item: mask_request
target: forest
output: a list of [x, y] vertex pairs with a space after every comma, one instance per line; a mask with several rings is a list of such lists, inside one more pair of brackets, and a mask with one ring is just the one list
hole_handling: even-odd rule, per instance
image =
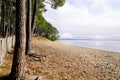
[[[35, 9], [31, 9], [31, 18], [32, 18], [31, 22], [32, 20], [31, 24], [32, 28], [31, 26], [33, 32], [31, 33], [37, 36], [40, 36], [45, 37], [53, 41], [58, 39], [59, 37], [59, 31], [50, 23], [46, 21], [42, 14], [48, 10], [46, 9], [45, 8], [45, 3], [44, 5], [43, 1], [37, 1], [36, 6], [32, 0], [32, 2], [31, 7]], [[1, 1], [0, 4], [1, 8], [0, 13], [1, 18], [0, 23], [0, 36], [3, 37], [8, 37], [14, 35], [15, 35], [15, 22], [16, 18], [15, 15], [16, 9], [15, 4], [16, 4], [15, 0], [7, 0], [5, 1]], [[29, 7], [27, 4], [26, 8], [26, 18], [28, 17], [27, 14], [28, 10], [27, 9]], [[26, 27], [29, 24], [28, 19], [26, 19]], [[34, 24], [35, 22], [35, 26]]]
[[16, 40], [15, 43], [13, 59], [11, 71], [9, 75], [4, 78], [4, 80], [24, 80], [25, 76], [25, 56], [29, 56], [30, 52], [31, 44], [32, 35], [41, 36], [45, 37], [53, 41], [58, 39], [59, 38], [58, 31], [53, 25], [46, 21], [42, 15], [42, 14], [48, 10], [45, 8], [46, 4], [52, 5], [51, 6], [51, 8], [56, 9], [59, 7], [63, 6], [65, 2], [65, 0], [0, 0], [0, 35], [1, 38], [9, 37], [10, 36], [15, 35]]

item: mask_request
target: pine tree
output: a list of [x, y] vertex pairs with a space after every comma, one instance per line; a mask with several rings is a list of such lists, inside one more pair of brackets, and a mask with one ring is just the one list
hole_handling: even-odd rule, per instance
[[23, 77], [25, 73], [24, 66], [25, 68], [25, 41], [26, 37], [25, 28], [25, 20], [26, 22], [25, 18], [26, 20], [25, 13], [25, 0], [16, 0], [16, 37], [15, 48], [13, 58], [13, 62], [11, 72], [9, 76], [9, 79], [7, 80], [22, 80]]

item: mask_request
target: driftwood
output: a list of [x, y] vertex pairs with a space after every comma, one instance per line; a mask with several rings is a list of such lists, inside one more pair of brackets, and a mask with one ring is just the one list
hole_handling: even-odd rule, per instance
[[34, 61], [36, 61], [45, 62], [46, 60], [46, 56], [44, 55], [30, 54], [29, 53], [29, 57]]

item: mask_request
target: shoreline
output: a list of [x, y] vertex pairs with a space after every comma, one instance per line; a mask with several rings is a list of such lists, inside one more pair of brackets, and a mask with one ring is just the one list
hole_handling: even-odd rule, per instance
[[[63, 44], [49, 41], [44, 41], [42, 40], [40, 41], [41, 49], [39, 45], [40, 52], [41, 50], [40, 54], [45, 55], [46, 55], [46, 57], [45, 64], [44, 63], [41, 65], [45, 65], [40, 68], [44, 70], [39, 70], [43, 73], [40, 74], [42, 75], [44, 80], [79, 80], [101, 80], [113, 79], [115, 80], [120, 79], [120, 54], [119, 54], [116, 52], [107, 51], [94, 49], [81, 47], [72, 45]], [[35, 43], [38, 44], [40, 43]], [[39, 55], [39, 50], [38, 53]], [[38, 47], [37, 45], [36, 47]], [[44, 50], [43, 48], [44, 46]], [[45, 70], [45, 74], [44, 72]]]
[[[116, 54], [116, 52], [106, 51], [93, 49], [80, 47], [78, 46], [74, 46], [58, 43], [50, 41], [44, 38], [36, 37], [34, 37], [32, 41], [32, 50], [31, 50], [34, 55], [35, 56], [27, 57], [26, 56], [26, 60], [27, 74], [36, 76], [37, 75], [41, 76], [44, 78], [41, 80], [119, 80], [120, 78], [120, 54]], [[6, 54], [6, 55], [3, 62], [5, 67], [1, 69], [5, 71], [10, 71], [10, 65], [9, 68], [7, 64], [11, 65], [10, 64], [11, 58], [12, 58], [12, 54]], [[8, 70], [5, 70], [7, 65]]]
[[[96, 40], [75, 40], [75, 41], [74, 40], [58, 40], [58, 41], [54, 41], [58, 43], [65, 44], [65, 45], [70, 45], [70, 46], [78, 46], [78, 47], [83, 47], [83, 48], [90, 48], [90, 49], [103, 50], [103, 51], [117, 52], [117, 53], [120, 53], [120, 50], [119, 48], [118, 45], [115, 45], [115, 44], [119, 44], [119, 42], [115, 42], [115, 44], [113, 44], [114, 42], [106, 42], [106, 40], [98, 40], [96, 41]], [[112, 41], [112, 40], [107, 40], [107, 41]], [[115, 41], [117, 41], [116, 39]], [[94, 43], [93, 41], [95, 41]], [[101, 41], [103, 41], [102, 43]], [[102, 45], [100, 45], [101, 43]], [[91, 41], [92, 41], [92, 44]], [[83, 44], [84, 43], [84, 44]], [[112, 44], [111, 44], [112, 43]], [[104, 45], [105, 44], [105, 45]], [[109, 45], [109, 46], [108, 46]]]
[[111, 52], [114, 53], [118, 53], [119, 55], [120, 52], [116, 51], [108, 50], [103, 49], [99, 49], [87, 47], [81, 46], [70, 44], [65, 43], [55, 42], [58, 44], [67, 45], [77, 47], [89, 49], [101, 51]]

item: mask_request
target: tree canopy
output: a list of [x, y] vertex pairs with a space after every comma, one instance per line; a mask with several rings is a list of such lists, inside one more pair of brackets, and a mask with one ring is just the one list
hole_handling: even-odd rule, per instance
[[58, 33], [59, 35], [59, 33], [57, 29], [50, 23], [45, 20], [40, 11], [38, 11], [38, 13], [36, 17], [36, 24], [34, 30], [34, 32], [36, 35], [45, 37], [53, 41], [58, 39], [59, 37]]
[[55, 9], [59, 7], [61, 7], [65, 4], [65, 0], [49, 0], [51, 3], [51, 7]]
[[[49, 3], [51, 6], [51, 8], [56, 9], [59, 7], [63, 6], [65, 2], [65, 0], [36, 0], [36, 9], [35, 18], [36, 16], [34, 23], [35, 21], [35, 26], [33, 22], [33, 25], [35, 30], [33, 31], [37, 32], [37, 36], [39, 32], [39, 35], [47, 38], [51, 40], [55, 40], [59, 38], [59, 34], [58, 36], [59, 33], [57, 29], [50, 23], [45, 20], [43, 16], [42, 17], [43, 12], [47, 11], [47, 9], [45, 9], [45, 5], [47, 5], [44, 3]], [[16, 1], [14, 0], [1, 0], [0, 3], [1, 10], [0, 11], [0, 35], [1, 37], [5, 37], [10, 36], [15, 34], [15, 24], [16, 16], [15, 18], [16, 6], [15, 8]], [[34, 13], [33, 7], [35, 6], [34, 3], [35, 5], [35, 0], [32, 0], [32, 10], [31, 14], [33, 15], [34, 14], [33, 11]]]

